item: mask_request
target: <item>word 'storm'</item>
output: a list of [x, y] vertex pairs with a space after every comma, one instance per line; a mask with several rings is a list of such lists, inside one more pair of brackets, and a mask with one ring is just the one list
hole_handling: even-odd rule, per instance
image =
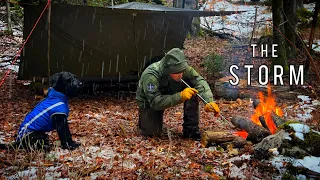
[[[303, 85], [303, 77], [304, 73], [303, 72], [304, 68], [303, 65], [299, 65], [297, 75], [296, 73], [294, 65], [290, 65], [289, 68], [289, 84], [292, 85], [299, 85], [297, 84]], [[267, 66], [262, 64], [259, 68], [258, 81], [260, 85], [267, 85], [268, 83], [269, 70]], [[273, 69], [274, 85], [277, 85], [279, 79], [280, 85], [284, 85], [282, 77], [283, 75], [283, 67], [279, 65], [274, 65]], [[231, 75], [236, 79], [234, 80], [230, 79], [229, 81], [231, 85], [238, 85], [239, 81], [239, 77], [238, 76], [234, 71], [234, 69], [239, 70], [239, 67], [236, 65], [232, 65], [229, 70]], [[247, 79], [248, 85], [251, 85], [251, 70], [253, 67], [253, 65], [246, 65], [243, 67], [247, 69]]]

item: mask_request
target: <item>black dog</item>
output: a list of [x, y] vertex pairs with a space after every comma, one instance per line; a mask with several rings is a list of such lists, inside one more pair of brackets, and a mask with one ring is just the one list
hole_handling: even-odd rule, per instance
[[75, 75], [69, 72], [62, 72], [54, 74], [50, 78], [50, 86], [47, 97], [36, 105], [34, 109], [29, 113], [26, 116], [24, 120], [20, 126], [17, 136], [16, 142], [8, 145], [2, 144], [0, 146], [1, 149], [12, 148], [39, 149], [43, 149], [46, 151], [50, 150], [50, 145], [48, 135], [44, 132], [49, 132], [56, 129], [63, 149], [68, 149], [72, 150], [81, 145], [80, 144], [72, 140], [72, 136], [70, 132], [67, 120], [69, 112], [68, 103], [68, 97], [75, 97], [81, 89], [82, 83], [77, 79]]

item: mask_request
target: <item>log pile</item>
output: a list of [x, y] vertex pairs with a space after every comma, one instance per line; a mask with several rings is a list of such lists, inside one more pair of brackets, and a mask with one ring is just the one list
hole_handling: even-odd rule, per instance
[[234, 147], [237, 148], [242, 147], [248, 143], [242, 138], [229, 131], [205, 131], [202, 133], [201, 142], [201, 143], [203, 147], [207, 147], [211, 145], [215, 145], [218, 144], [225, 148], [226, 147], [230, 144]]
[[[218, 131], [206, 131], [202, 133], [202, 136], [201, 141], [202, 145], [206, 147], [213, 144], [217, 144], [221, 145], [232, 144], [235, 148], [236, 146], [240, 147], [245, 145], [247, 140], [251, 141], [255, 143], [261, 142], [263, 139], [271, 134], [263, 116], [260, 116], [259, 119], [262, 125], [263, 126], [260, 126], [254, 123], [251, 119], [245, 117], [235, 116], [231, 119], [232, 124], [237, 128], [245, 131], [249, 134], [248, 135], [246, 139], [241, 138], [233, 133], [232, 132]], [[285, 123], [285, 120], [274, 113], [271, 114], [272, 119], [277, 127], [278, 127], [284, 123]], [[260, 102], [258, 99], [257, 99], [253, 101], [253, 106], [256, 110]]]
[[254, 122], [249, 119], [243, 117], [235, 116], [231, 119], [232, 124], [236, 126], [237, 128], [245, 130], [248, 134], [247, 140], [249, 140], [255, 142], [259, 142], [264, 138], [269, 135], [270, 135], [270, 132], [268, 130], [261, 126], [256, 125]]

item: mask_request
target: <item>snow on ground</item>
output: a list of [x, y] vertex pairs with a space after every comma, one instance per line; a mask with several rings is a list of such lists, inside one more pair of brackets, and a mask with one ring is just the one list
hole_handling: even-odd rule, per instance
[[[241, 13], [224, 16], [201, 17], [201, 23], [202, 27], [211, 29], [217, 32], [231, 34], [240, 38], [244, 38], [249, 39], [251, 36], [253, 29], [254, 22], [255, 16], [255, 10], [257, 7], [257, 18], [255, 32], [255, 36], [258, 37], [260, 36], [256, 33], [263, 30], [267, 28], [272, 32], [272, 16], [271, 9], [266, 6], [258, 5], [244, 5], [232, 4], [225, 0], [210, 0], [209, 2], [204, 4], [204, 6], [200, 8], [200, 10], [229, 11], [247, 11]], [[313, 12], [315, 6], [314, 2], [309, 4], [304, 4], [304, 7]], [[232, 0], [232, 2], [237, 2], [241, 0]], [[245, 0], [245, 2], [249, 2], [249, 0]]]
[[285, 171], [284, 167], [285, 163], [283, 162], [288, 162], [292, 163], [292, 165], [296, 167], [301, 166], [302, 166], [309, 169], [310, 170], [320, 173], [320, 157], [311, 156], [307, 156], [302, 159], [298, 159], [287, 157], [280, 155], [281, 156], [273, 157], [273, 159], [271, 161], [273, 165], [274, 166], [281, 172]]
[[226, 33], [231, 34], [238, 37], [245, 38], [249, 38], [252, 32], [255, 15], [255, 8], [257, 8], [257, 21], [256, 30], [260, 29], [266, 26], [266, 25], [270, 26], [271, 22], [268, 22], [268, 20], [271, 20], [271, 15], [270, 11], [268, 11], [266, 6], [242, 5], [238, 5], [232, 4], [226, 1], [221, 1], [211, 5], [210, 3], [206, 3], [200, 10], [206, 10], [223, 11], [221, 10], [230, 11], [247, 11], [242, 13], [225, 16], [221, 16], [205, 17], [201, 18], [201, 23], [203, 27], [211, 27], [212, 30], [217, 31], [221, 33]]
[[313, 102], [309, 96], [299, 95], [300, 96], [296, 96], [301, 100], [298, 105], [298, 106], [293, 105], [285, 108], [285, 112], [289, 112], [293, 110], [294, 111], [296, 115], [294, 116], [293, 117], [291, 113], [287, 113], [286, 116], [289, 119], [296, 120], [300, 120], [301, 122], [305, 122], [310, 119], [312, 118], [312, 111], [315, 110], [315, 107], [320, 105], [320, 101], [318, 100], [313, 100]]

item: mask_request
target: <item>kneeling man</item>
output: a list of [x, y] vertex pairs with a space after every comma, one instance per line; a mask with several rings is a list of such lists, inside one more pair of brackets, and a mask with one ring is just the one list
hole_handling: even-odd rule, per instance
[[[184, 102], [183, 133], [184, 138], [191, 138], [195, 140], [200, 140], [201, 136], [198, 124], [199, 124], [199, 101], [195, 94], [199, 93], [208, 103], [205, 107], [205, 110], [219, 114], [220, 111], [216, 103], [213, 102], [213, 96], [209, 86], [202, 76], [199, 75], [193, 68], [188, 65], [185, 55], [179, 48], [173, 48], [159, 61], [150, 65], [145, 69], [140, 78], [137, 90], [136, 98], [139, 109], [139, 126], [140, 132], [146, 135], [154, 135], [158, 136], [162, 134], [163, 113], [165, 109], [179, 104]], [[192, 88], [187, 87], [184, 83], [181, 82], [181, 78], [189, 84]]]

